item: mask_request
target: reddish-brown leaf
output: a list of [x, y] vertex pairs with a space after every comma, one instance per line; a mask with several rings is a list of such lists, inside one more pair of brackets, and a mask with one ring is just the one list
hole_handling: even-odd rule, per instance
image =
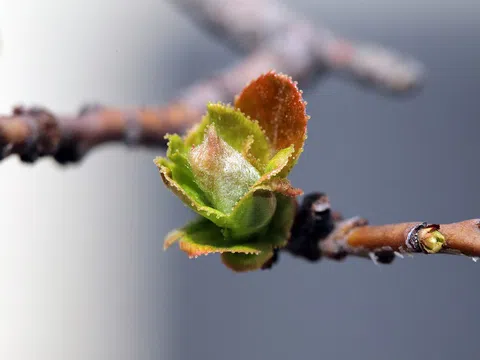
[[263, 129], [271, 144], [275, 153], [280, 150], [287, 148], [293, 144], [294, 146], [294, 152], [290, 164], [282, 173], [288, 174], [288, 172], [295, 163], [302, 150], [306, 135], [307, 122], [309, 118], [306, 113], [306, 104], [302, 97], [302, 94], [290, 77], [272, 71], [260, 76], [249, 84], [236, 98], [235, 103], [235, 107], [253, 119], [257, 120]]

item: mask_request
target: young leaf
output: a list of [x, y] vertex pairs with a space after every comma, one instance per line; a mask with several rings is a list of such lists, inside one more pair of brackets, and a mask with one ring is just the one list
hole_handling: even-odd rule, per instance
[[252, 254], [230, 253], [222, 253], [221, 257], [223, 264], [232, 270], [236, 272], [244, 272], [257, 270], [261, 268], [273, 255], [273, 250], [269, 249], [271, 250], [264, 251], [258, 254]]
[[189, 131], [183, 139], [177, 135], [169, 135], [167, 157], [154, 159], [163, 181], [186, 204], [200, 215], [200, 219], [168, 234], [164, 245], [165, 249], [175, 242], [191, 257], [213, 253], [221, 253], [223, 262], [234, 271], [247, 271], [261, 268], [272, 256], [274, 249], [285, 246], [289, 237], [296, 210], [296, 197], [303, 192], [293, 187], [286, 177], [301, 153], [306, 135], [306, 124], [308, 119], [300, 92], [289, 77], [271, 72], [261, 76], [246, 87], [236, 100], [237, 109], [221, 104], [209, 104], [202, 122]]
[[173, 180], [171, 167], [175, 167], [175, 164], [163, 158], [157, 158], [155, 162], [159, 169], [162, 180], [167, 187], [181, 199], [184, 203], [186, 205], [199, 214], [215, 223], [217, 226], [224, 227], [230, 226], [229, 218], [223, 213], [213, 208], [202, 202], [201, 202], [199, 194], [195, 194], [183, 184], [180, 184]]
[[231, 230], [226, 233], [233, 238], [238, 238], [247, 237], [262, 230], [271, 221], [276, 209], [276, 199], [275, 194], [269, 189], [255, 188], [247, 194], [237, 203], [232, 212], [230, 218], [232, 226]]
[[264, 130], [275, 152], [293, 145], [295, 150], [286, 167], [281, 174], [285, 177], [296, 162], [300, 154], [303, 150], [303, 145], [306, 138], [306, 129], [308, 118], [305, 109], [305, 102], [303, 101], [301, 92], [291, 78], [285, 75], [270, 72], [261, 76], [249, 84], [237, 97], [235, 103], [235, 107], [251, 118], [258, 120], [259, 124]]
[[217, 134], [215, 124], [210, 124], [206, 130], [206, 133], [202, 143], [196, 146], [191, 149], [188, 158], [196, 182], [216, 209], [226, 214], [230, 214], [238, 201], [248, 192], [251, 187], [261, 176], [258, 172], [244, 157]]
[[290, 231], [295, 217], [297, 206], [297, 202], [295, 198], [276, 193], [277, 203], [277, 208], [266, 232], [268, 235], [270, 241], [274, 248], [284, 247], [290, 237]]
[[289, 147], [281, 150], [277, 152], [275, 156], [269, 161], [265, 169], [265, 173], [262, 176], [258, 181], [256, 185], [259, 185], [264, 183], [276, 176], [287, 166], [291, 157], [294, 152], [294, 148], [293, 145]]
[[262, 129], [257, 122], [247, 118], [244, 114], [228, 105], [218, 103], [218, 104], [211, 103], [207, 105], [207, 113], [200, 124], [187, 134], [185, 141], [187, 147], [198, 145], [204, 140], [205, 131], [209, 125], [214, 124], [218, 135], [237, 151], [243, 153], [247, 144], [248, 152], [247, 160], [253, 159], [252, 165], [256, 167], [259, 172], [262, 172], [270, 157], [270, 146]]
[[297, 204], [296, 199], [277, 194], [277, 206], [276, 211], [267, 229], [263, 233], [258, 235], [256, 242], [259, 249], [263, 244], [266, 249], [259, 253], [255, 254], [231, 253], [222, 253], [222, 262], [233, 271], [240, 272], [251, 271], [260, 269], [273, 255], [273, 249], [285, 246], [290, 236], [290, 230], [292, 226], [295, 215]]
[[201, 218], [189, 224], [183, 228], [175, 230], [168, 234], [165, 240], [164, 249], [170, 247], [173, 243], [178, 242], [180, 249], [187, 253], [189, 257], [195, 257], [212, 253], [222, 253], [227, 252], [249, 254], [258, 254], [268, 249], [268, 245], [253, 242], [251, 243], [238, 243], [226, 241], [220, 228], [213, 223], [204, 218]]
[[209, 201], [203, 192], [196, 183], [187, 158], [188, 154], [188, 151], [181, 137], [175, 134], [173, 135], [167, 135], [168, 142], [167, 159], [159, 157], [154, 161], [157, 167], [162, 166], [169, 168], [171, 173], [172, 180], [180, 186], [187, 194], [191, 198], [197, 203], [203, 205], [209, 205]]

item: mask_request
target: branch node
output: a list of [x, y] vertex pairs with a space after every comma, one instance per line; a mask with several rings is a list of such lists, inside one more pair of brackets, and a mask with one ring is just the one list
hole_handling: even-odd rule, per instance
[[[348, 236], [354, 229], [368, 225], [368, 220], [360, 217], [354, 217], [349, 219], [340, 221], [335, 224], [335, 228], [324, 240], [319, 243], [319, 246], [323, 254], [324, 254], [331, 259], [336, 260], [342, 260], [353, 251], [349, 245], [348, 245], [346, 240]], [[379, 262], [383, 262], [383, 253], [379, 252], [380, 256]]]
[[[44, 108], [36, 107], [26, 108], [22, 106], [15, 106], [12, 111], [14, 116], [18, 116], [23, 118], [28, 128], [28, 134], [21, 145], [21, 148], [18, 152], [23, 162], [32, 163], [40, 157], [46, 155], [53, 154], [56, 150], [60, 142], [61, 135], [59, 126], [57, 120], [53, 114]], [[13, 148], [13, 144], [9, 149], [4, 149], [3, 154], [9, 154]]]
[[407, 236], [406, 239], [405, 243], [408, 249], [409, 249], [413, 252], [422, 252], [422, 250], [418, 237], [418, 231], [423, 228], [427, 226], [427, 222], [423, 222], [416, 225], [412, 227]]
[[409, 249], [413, 252], [421, 252], [427, 254], [431, 254], [439, 252], [445, 244], [445, 238], [443, 234], [439, 231], [440, 227], [438, 224], [433, 224], [429, 225], [425, 222], [416, 225], [412, 227], [407, 236], [405, 243], [408, 249]]
[[302, 257], [312, 262], [317, 261], [321, 259], [322, 253], [318, 243], [327, 238], [334, 228], [334, 224], [329, 201], [327, 196], [322, 193], [312, 193], [305, 196], [301, 204], [298, 209], [291, 232], [291, 236], [286, 248], [287, 251], [296, 256]]

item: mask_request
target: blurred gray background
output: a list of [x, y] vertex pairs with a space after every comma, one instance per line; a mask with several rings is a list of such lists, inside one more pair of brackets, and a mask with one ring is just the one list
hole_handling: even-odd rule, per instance
[[[390, 266], [377, 267], [367, 260], [349, 259], [341, 264], [326, 260], [314, 265], [284, 255], [275, 270], [239, 275], [224, 269], [216, 255], [189, 261], [178, 249], [162, 252], [163, 235], [194, 216], [161, 183], [151, 159], [162, 151], [106, 146], [89, 155], [82, 164], [62, 169], [49, 159], [27, 166], [12, 158], [0, 164], [0, 358], [12, 360], [41, 359], [230, 359], [471, 359], [478, 358], [480, 325], [478, 276], [480, 267], [468, 258], [440, 256], [398, 260]], [[292, 183], [308, 192], [321, 190], [328, 193], [334, 206], [348, 216], [363, 215], [375, 224], [415, 220], [437, 222], [451, 222], [480, 216], [479, 165], [480, 101], [480, 6], [475, 1], [364, 1], [340, 0], [332, 1], [284, 0], [296, 12], [347, 37], [380, 43], [417, 57], [428, 69], [427, 87], [418, 95], [391, 99], [329, 75], [305, 93], [311, 117], [307, 148], [291, 176]], [[60, 112], [74, 112], [86, 100], [121, 106], [163, 103], [191, 82], [206, 77], [240, 57], [199, 30], [170, 3], [163, 1], [0, 0], [0, 25], [2, 44], [0, 59], [0, 111], [6, 114], [14, 103], [41, 104]]]

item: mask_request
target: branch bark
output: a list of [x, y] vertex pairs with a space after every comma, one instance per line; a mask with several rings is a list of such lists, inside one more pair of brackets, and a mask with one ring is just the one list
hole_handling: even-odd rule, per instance
[[23, 162], [31, 163], [43, 156], [52, 156], [61, 164], [79, 161], [89, 150], [98, 145], [116, 141], [124, 141], [127, 145], [141, 144], [147, 146], [164, 144], [164, 135], [168, 132], [181, 132], [198, 121], [200, 117], [200, 111], [190, 106], [175, 102], [163, 108], [139, 108], [123, 110], [98, 106], [87, 106], [82, 109], [77, 116], [65, 116], [55, 115], [46, 109], [37, 107], [31, 108], [15, 107], [11, 116], [0, 117], [0, 160], [12, 154], [18, 154]]
[[[304, 67], [321, 72], [332, 71], [348, 76], [352, 79], [366, 85], [390, 92], [403, 92], [418, 87], [423, 83], [424, 72], [423, 65], [409, 56], [403, 55], [378, 45], [352, 41], [342, 37], [325, 27], [319, 27], [274, 0], [224, 0], [220, 3], [216, 0], [171, 0], [198, 24], [236, 49], [244, 51], [252, 51], [261, 47], [283, 47], [287, 58], [295, 57], [292, 65], [304, 63]], [[301, 36], [291, 36], [292, 29], [303, 29]], [[292, 76], [293, 72], [287, 72]]]
[[[422, 248], [422, 243], [429, 241], [432, 234], [428, 229], [438, 232], [444, 237], [444, 244], [436, 253], [443, 253], [476, 257], [480, 257], [480, 219], [473, 219], [455, 223], [437, 225], [433, 224], [424, 226], [427, 230], [423, 234], [421, 228], [417, 233], [419, 243], [420, 247], [413, 246], [409, 243], [415, 234], [415, 228], [424, 223], [420, 222], [414, 222], [375, 226], [362, 226], [362, 224], [358, 224], [358, 219], [354, 219], [337, 225], [337, 231], [333, 233], [330, 237], [320, 243], [320, 247], [326, 249], [331, 249], [340, 248], [350, 254], [376, 252], [382, 250], [389, 250], [401, 253], [430, 253]], [[359, 225], [355, 227], [355, 222]]]
[[332, 211], [327, 197], [320, 192], [306, 195], [299, 207], [292, 230], [290, 241], [284, 251], [311, 261], [317, 261], [324, 257], [336, 260], [342, 260], [348, 256], [354, 256], [367, 258], [379, 263], [391, 263], [397, 255], [401, 257], [406, 254], [448, 254], [469, 256], [475, 259], [480, 257], [480, 219], [474, 219], [448, 224], [428, 224], [424, 222], [412, 222], [384, 225], [370, 226], [365, 218], [355, 217], [344, 220], [339, 214]]
[[183, 90], [180, 95], [164, 106], [145, 108], [119, 109], [112, 107], [86, 106], [76, 115], [57, 115], [43, 107], [28, 108], [16, 107], [11, 116], [0, 116], [0, 160], [12, 154], [18, 154], [23, 162], [32, 162], [40, 157], [51, 156], [62, 164], [78, 161], [90, 150], [96, 146], [110, 142], [124, 142], [129, 145], [162, 146], [164, 134], [171, 132], [182, 132], [200, 120], [207, 102], [212, 101], [232, 102], [233, 98], [250, 80], [271, 69], [288, 74], [297, 80], [312, 82], [318, 75], [328, 71], [334, 71], [366, 84], [373, 85], [376, 89], [402, 93], [417, 87], [422, 84], [422, 67], [414, 60], [401, 56], [377, 46], [373, 47], [353, 43], [335, 36], [328, 30], [315, 28], [308, 22], [291, 13], [288, 9], [274, 1], [266, 0], [226, 0], [220, 4], [213, 0], [176, 0], [181, 8], [230, 44], [249, 52], [243, 60], [231, 67]]

